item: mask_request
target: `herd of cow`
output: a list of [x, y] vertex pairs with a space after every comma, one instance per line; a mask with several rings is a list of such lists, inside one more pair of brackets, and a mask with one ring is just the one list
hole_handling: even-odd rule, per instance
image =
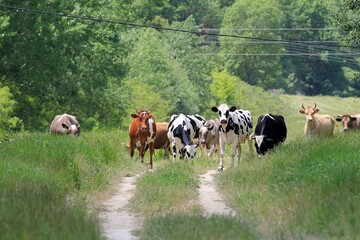
[[[253, 147], [252, 140], [254, 140], [254, 145], [259, 156], [265, 154], [268, 150], [272, 149], [277, 145], [285, 141], [287, 134], [287, 127], [283, 116], [269, 113], [259, 116], [253, 133], [253, 123], [251, 115], [249, 111], [234, 107], [230, 107], [226, 104], [222, 104], [218, 107], [212, 107], [211, 110], [218, 114], [218, 118], [214, 119], [208, 120], [199, 115], [188, 115], [182, 114], [176, 115], [172, 115], [169, 122], [156, 122], [150, 111], [143, 110], [131, 115], [133, 119], [129, 128], [129, 140], [130, 156], [134, 156], [135, 149], [136, 147], [142, 163], [146, 152], [150, 148], [150, 156], [149, 169], [153, 168], [153, 157], [155, 149], [164, 149], [165, 156], [168, 156], [171, 150], [175, 162], [178, 153], [181, 159], [188, 158], [194, 158], [196, 154], [196, 149], [200, 147], [200, 154], [206, 154], [209, 158], [216, 149], [219, 163], [218, 171], [222, 171], [224, 167], [225, 145], [232, 145], [230, 167], [235, 166], [234, 159], [237, 151], [237, 164], [239, 163], [241, 154], [241, 144], [247, 142], [251, 153], [253, 153]], [[332, 136], [335, 126], [335, 121], [333, 117], [329, 115], [323, 115], [315, 114], [320, 111], [315, 102], [315, 107], [310, 106], [304, 107], [298, 111], [306, 116], [304, 131], [306, 138], [314, 136]], [[50, 126], [50, 133], [55, 134], [59, 134], [80, 135], [80, 125], [76, 117], [68, 114], [63, 114], [55, 117]], [[345, 114], [336, 118], [336, 121], [342, 122], [343, 130], [346, 131], [350, 129], [360, 128], [360, 114], [356, 115]]]

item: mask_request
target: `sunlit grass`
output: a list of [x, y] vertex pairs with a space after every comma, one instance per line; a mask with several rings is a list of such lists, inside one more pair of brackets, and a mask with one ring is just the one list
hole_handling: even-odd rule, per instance
[[355, 226], [360, 224], [360, 170], [359, 158], [360, 154], [360, 144], [357, 140], [358, 132], [346, 134], [338, 134], [332, 138], [323, 138], [306, 141], [302, 138], [279, 147], [265, 158], [256, 160], [256, 162], [247, 162], [240, 168], [231, 169], [218, 176], [218, 184], [228, 201], [239, 213], [244, 215], [252, 221], [260, 223], [259, 231], [269, 238], [276, 239], [280, 237], [291, 238], [307, 238], [311, 237], [327, 239], [333, 237], [340, 239], [353, 239], [359, 236], [360, 232]]
[[143, 230], [139, 232], [140, 236], [140, 239], [169, 239], [180, 240], [184, 239], [215, 240], [224, 240], [247, 239], [260, 239], [258, 235], [253, 232], [254, 227], [248, 225], [238, 218], [226, 216], [218, 216], [214, 215], [210, 217], [205, 217], [198, 214], [187, 215], [179, 214], [166, 214], [168, 215], [149, 219], [147, 222], [147, 226]]
[[86, 200], [88, 196], [106, 190], [112, 176], [118, 175], [123, 176], [134, 173], [140, 169], [146, 169], [146, 164], [142, 165], [135, 159], [131, 159], [122, 142], [126, 132], [101, 132], [83, 133], [80, 137], [74, 138], [66, 136], [51, 136], [47, 134], [17, 134], [9, 141], [1, 142], [0, 148], [0, 239], [100, 239], [100, 227], [97, 216], [89, 213]]

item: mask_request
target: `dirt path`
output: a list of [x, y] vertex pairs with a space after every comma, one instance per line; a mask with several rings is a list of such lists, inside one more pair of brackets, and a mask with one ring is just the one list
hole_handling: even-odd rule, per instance
[[200, 186], [199, 191], [200, 197], [200, 203], [203, 208], [204, 208], [205, 212], [206, 215], [209, 216], [214, 214], [219, 215], [230, 215], [235, 216], [235, 212], [230, 208], [226, 206], [224, 202], [222, 197], [219, 192], [217, 192], [214, 182], [214, 174], [218, 174], [216, 170], [209, 170], [208, 172], [200, 176]]
[[138, 239], [130, 233], [140, 227], [141, 223], [127, 210], [127, 206], [129, 201], [132, 196], [136, 186], [135, 184], [136, 180], [139, 176], [132, 176], [130, 177], [124, 177], [120, 183], [118, 184], [116, 193], [111, 197], [107, 200], [103, 202], [99, 216], [102, 224], [103, 231], [103, 235], [107, 237], [107, 239], [114, 240], [119, 240]]
[[[137, 239], [137, 237], [132, 235], [132, 231], [141, 227], [141, 223], [139, 219], [137, 219], [128, 211], [127, 206], [136, 188], [136, 180], [140, 175], [135, 175], [137, 176], [124, 177], [116, 187], [116, 191], [114, 195], [102, 202], [99, 215], [103, 230], [103, 235], [110, 240], [130, 240]], [[214, 182], [214, 174], [217, 174], [216, 170], [211, 170], [200, 176], [199, 199], [200, 203], [204, 210], [206, 216], [210, 216], [214, 214], [219, 215], [230, 215], [234, 216], [235, 212], [230, 208], [226, 206], [221, 196], [217, 191]]]

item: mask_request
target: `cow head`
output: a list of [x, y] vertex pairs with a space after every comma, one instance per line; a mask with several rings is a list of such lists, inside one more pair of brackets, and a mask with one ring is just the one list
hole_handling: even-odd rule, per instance
[[145, 111], [138, 111], [137, 114], [131, 114], [131, 117], [135, 119], [138, 119], [141, 125], [140, 127], [140, 131], [143, 132], [147, 131], [149, 128], [149, 119], [152, 119], [151, 111], [147, 111], [143, 110]]
[[211, 108], [213, 112], [217, 112], [219, 115], [220, 119], [220, 123], [223, 129], [226, 129], [230, 116], [230, 112], [234, 112], [236, 109], [235, 105], [234, 107], [233, 105], [230, 109], [227, 104], [222, 104], [218, 107], [213, 107]]
[[76, 136], [80, 135], [80, 125], [76, 125], [74, 124], [68, 125], [63, 123], [62, 126], [66, 131], [66, 134], [74, 136]]
[[343, 131], [347, 131], [355, 126], [354, 125], [354, 124], [357, 118], [355, 116], [348, 114], [344, 114], [346, 115], [338, 116], [337, 115], [336, 121], [341, 122], [342, 122], [343, 130]]
[[198, 147], [198, 143], [194, 144], [193, 144], [185, 146], [183, 150], [186, 157], [190, 159], [194, 158], [196, 154], [196, 148]]
[[208, 128], [204, 126], [200, 128], [199, 135], [199, 141], [201, 145], [205, 145], [206, 144], [206, 140], [208, 132]]
[[79, 136], [80, 134], [80, 125], [76, 117], [71, 115], [64, 116], [68, 118], [68, 121], [63, 122], [61, 125], [67, 134], [73, 136]]
[[299, 110], [299, 113], [307, 115], [306, 116], [307, 123], [308, 122], [312, 122], [313, 118], [313, 116], [314, 114], [319, 112], [320, 111], [317, 107], [316, 103], [313, 104], [315, 104], [314, 107], [310, 106], [307, 106], [306, 109], [302, 103], [302, 109]]

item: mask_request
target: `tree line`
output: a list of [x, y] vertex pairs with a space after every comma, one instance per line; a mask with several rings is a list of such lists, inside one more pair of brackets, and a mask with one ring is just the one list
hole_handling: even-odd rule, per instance
[[[0, 63], [0, 128], [4, 130], [47, 130], [54, 115], [66, 112], [78, 116], [84, 128], [93, 129], [124, 126], [128, 124], [129, 113], [144, 107], [155, 112], [158, 120], [165, 121], [172, 113], [207, 113], [210, 104], [226, 101], [231, 103], [237, 93], [236, 87], [240, 81], [263, 88], [268, 91], [292, 94], [354, 96], [360, 96], [358, 51], [359, 41], [359, 7], [350, 1], [339, 2], [335, 0], [292, 1], [288, 0], [199, 0], [177, 1], [171, 0], [149, 1], [82, 0], [76, 1], [44, 0], [38, 1], [0, 0]], [[66, 16], [87, 16], [95, 20], [72, 18]], [[165, 30], [170, 28], [186, 30], [192, 33]], [[7, 6], [22, 8], [16, 10]], [[115, 23], [130, 23], [135, 25], [119, 24]], [[145, 28], [144, 25], [157, 28]], [[30, 9], [40, 12], [23, 10]]]

